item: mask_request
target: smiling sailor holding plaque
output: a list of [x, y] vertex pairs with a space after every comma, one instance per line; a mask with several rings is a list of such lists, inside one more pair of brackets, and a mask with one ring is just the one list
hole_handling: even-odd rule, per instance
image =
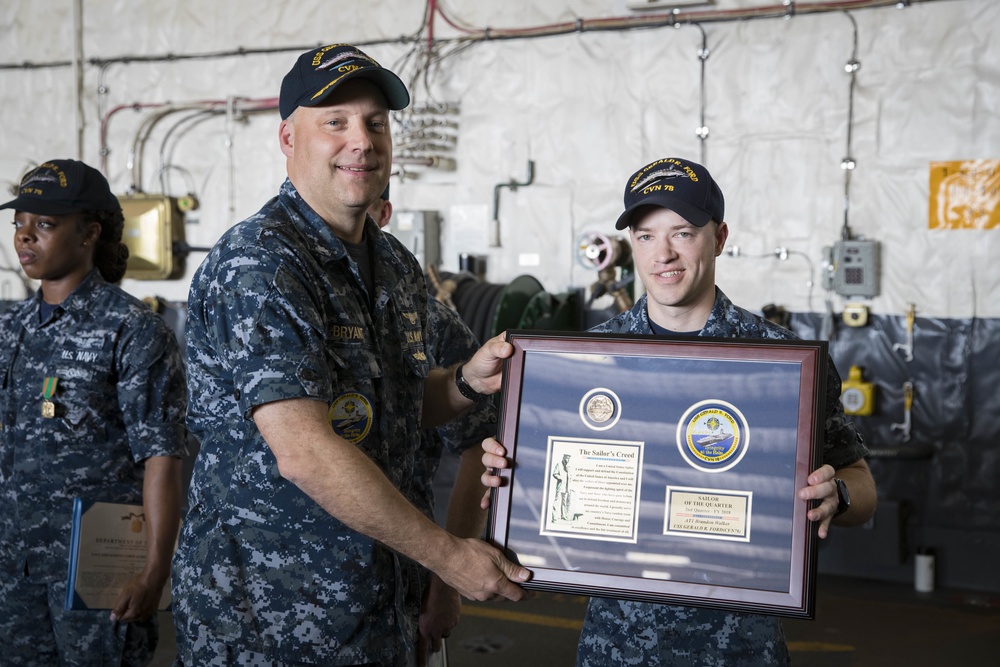
[[[731, 475], [756, 464], [753, 457], [767, 445], [768, 411], [753, 405], [761, 397], [725, 401], [707, 392], [674, 409], [666, 395], [682, 382], [707, 387], [697, 361], [670, 362], [683, 370], [660, 398], [648, 395], [650, 360], [635, 364], [633, 382], [611, 388], [629, 394], [619, 406], [587, 397], [580, 414], [588, 429], [615, 457], [629, 448], [649, 461], [671, 455], [681, 462], [670, 469], [677, 481], [658, 486], [662, 527], [657, 544], [732, 544], [734, 548], [750, 548], [754, 535], [754, 494], [745, 488], [725, 488], [725, 482], [740, 479]], [[628, 229], [636, 270], [646, 290], [631, 309], [590, 330], [599, 333], [669, 337], [688, 341], [702, 339], [763, 339], [797, 342], [795, 334], [733, 304], [715, 284], [715, 263], [729, 237], [722, 191], [705, 167], [682, 158], [662, 158], [642, 167], [626, 181], [623, 211], [615, 225], [618, 230]], [[669, 604], [611, 597], [592, 597], [578, 647], [577, 666], [742, 664], [747, 665], [785, 665], [790, 661], [780, 621], [775, 615], [718, 608]], [[831, 360], [820, 358], [827, 363], [825, 384], [818, 389], [825, 397], [825, 414], [818, 415], [821, 466], [806, 477], [805, 484], [793, 494], [821, 538], [827, 537], [831, 522], [843, 527], [864, 523], [873, 515], [876, 502], [875, 485], [864, 459], [868, 452], [860, 435], [846, 418], [839, 399], [841, 380]], [[574, 464], [593, 448], [581, 437], [551, 436], [547, 456], [569, 453]], [[500, 442], [489, 438], [483, 444], [486, 469], [504, 470], [513, 466]], [[636, 516], [645, 521], [641, 508], [653, 494], [640, 461], [634, 473]], [[651, 429], [638, 440], [626, 436], [639, 420], [657, 421], [665, 410], [662, 421], [676, 426]], [[514, 481], [532, 462], [518, 450]], [[528, 353], [524, 367], [526, 375], [546, 358]], [[549, 385], [537, 400], [558, 401], [559, 392]], [[500, 488], [503, 477], [486, 473], [482, 483]], [[615, 377], [611, 369], [594, 369], [607, 384]], [[614, 429], [594, 431], [612, 418], [619, 422]], [[627, 468], [619, 467], [607, 479], [621, 480]], [[623, 357], [612, 361], [620, 368], [632, 361]], [[705, 479], [722, 480], [722, 487], [709, 486]], [[744, 567], [754, 569], [753, 557], [746, 557]], [[521, 406], [533, 405], [523, 392]], [[656, 407], [641, 407], [644, 398]], [[605, 417], [608, 407], [618, 414]], [[782, 364], [770, 364], [780, 374]], [[656, 558], [650, 549], [643, 557]]]

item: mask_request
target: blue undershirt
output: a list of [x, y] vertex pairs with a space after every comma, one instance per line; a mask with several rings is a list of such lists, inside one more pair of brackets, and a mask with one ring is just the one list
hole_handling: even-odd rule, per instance
[[61, 304], [50, 304], [42, 300], [40, 303], [40, 318], [39, 323], [43, 323], [47, 321], [52, 314]]
[[655, 323], [652, 319], [648, 319], [651, 329], [654, 334], [668, 336], [699, 336], [701, 329], [689, 332], [679, 332], [667, 329]]

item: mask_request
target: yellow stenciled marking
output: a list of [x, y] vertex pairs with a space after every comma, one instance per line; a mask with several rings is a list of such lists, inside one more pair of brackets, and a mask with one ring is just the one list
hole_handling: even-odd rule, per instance
[[339, 340], [363, 340], [363, 328], [359, 326], [347, 325], [335, 325], [331, 327], [330, 333], [330, 337]]
[[462, 614], [507, 621], [558, 628], [576, 630], [582, 629], [583, 621], [581, 620], [555, 617], [538, 614], [533, 614], [483, 607], [474, 606], [468, 604], [463, 605]]
[[322, 62], [322, 58], [328, 51], [332, 50], [341, 46], [346, 46], [346, 44], [332, 44], [334, 45], [329, 45], [322, 48], [316, 53], [313, 59], [312, 64], [313, 67], [317, 67]]

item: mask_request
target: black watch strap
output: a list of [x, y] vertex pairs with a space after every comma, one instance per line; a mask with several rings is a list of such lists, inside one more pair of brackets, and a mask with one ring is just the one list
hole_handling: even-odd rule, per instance
[[837, 487], [839, 504], [834, 516], [835, 517], [841, 515], [849, 509], [851, 505], [851, 499], [845, 482], [840, 478], [834, 478], [834, 481]]
[[468, 399], [474, 402], [480, 402], [488, 398], [488, 395], [480, 393], [474, 390], [464, 378], [462, 371], [464, 363], [456, 367], [455, 376], [455, 382], [458, 389], [461, 394]]

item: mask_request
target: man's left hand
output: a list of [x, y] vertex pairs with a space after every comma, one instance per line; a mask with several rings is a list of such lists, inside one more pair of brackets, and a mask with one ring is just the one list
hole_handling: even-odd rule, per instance
[[812, 472], [807, 479], [809, 486], [800, 489], [798, 493], [799, 498], [806, 501], [819, 501], [817, 505], [808, 510], [807, 514], [808, 520], [819, 522], [818, 535], [822, 540], [828, 536], [829, 527], [839, 505], [839, 498], [836, 484], [833, 480], [836, 472], [833, 467], [827, 464]]
[[504, 360], [512, 356], [514, 351], [514, 346], [506, 341], [506, 333], [504, 332], [486, 342], [462, 368], [462, 375], [469, 384], [471, 388], [479, 393], [489, 395], [499, 391], [502, 383], [502, 372]]
[[425, 665], [429, 653], [438, 653], [442, 647], [442, 640], [450, 635], [451, 630], [458, 624], [461, 608], [461, 597], [457, 591], [443, 583], [438, 576], [432, 574], [431, 581], [425, 594], [419, 619], [418, 652], [418, 667]]

